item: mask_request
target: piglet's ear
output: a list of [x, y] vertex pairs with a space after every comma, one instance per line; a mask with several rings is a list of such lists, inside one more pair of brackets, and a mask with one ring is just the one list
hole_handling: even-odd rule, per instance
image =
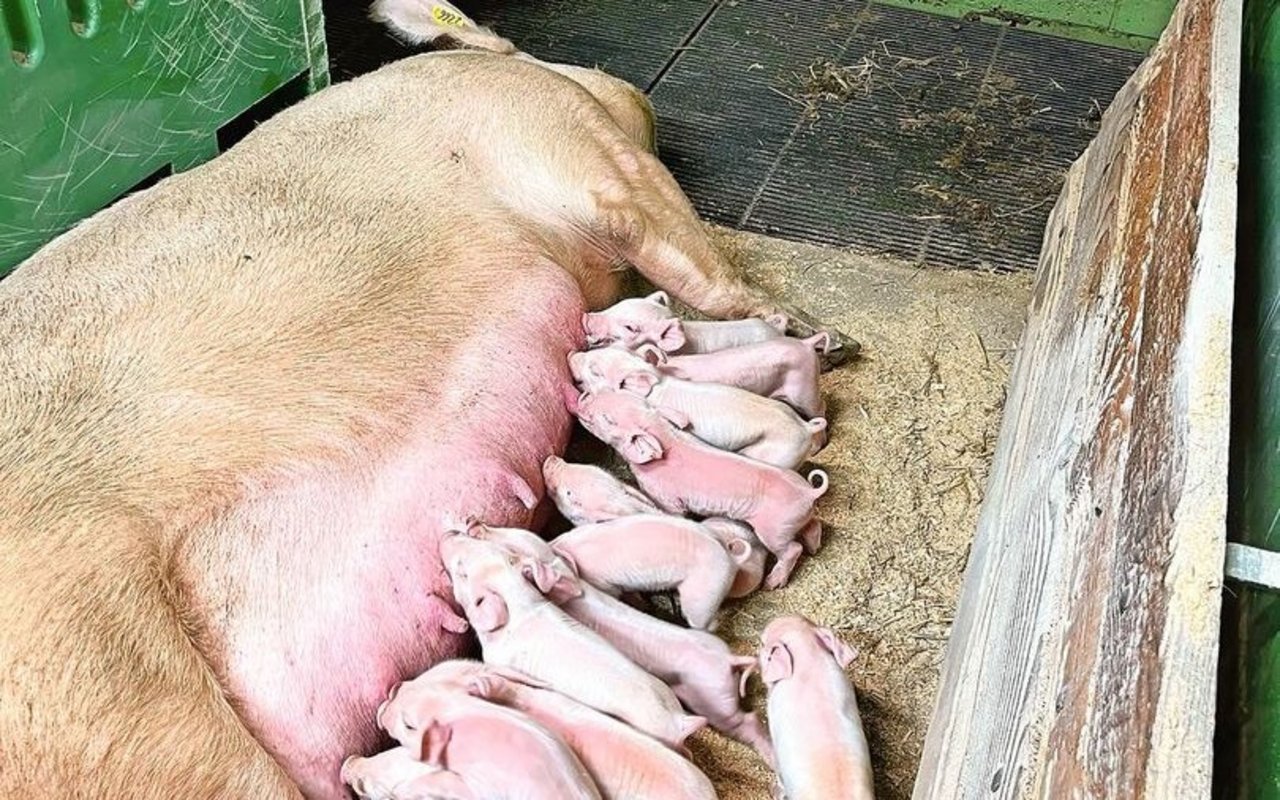
[[667, 363], [667, 356], [665, 352], [659, 348], [651, 344], [646, 343], [636, 349], [636, 354], [652, 366], [658, 366]]
[[675, 427], [682, 430], [687, 429], [691, 424], [689, 417], [682, 412], [676, 409], [668, 407], [657, 407], [658, 412]]
[[466, 690], [469, 695], [491, 701], [501, 703], [510, 700], [513, 693], [513, 688], [510, 682], [501, 676], [494, 674], [482, 674], [471, 677], [466, 686]]
[[770, 686], [779, 681], [791, 677], [794, 671], [794, 665], [792, 655], [785, 645], [779, 643], [766, 647], [761, 654], [761, 667], [760, 674], [763, 681]]
[[664, 321], [658, 330], [657, 343], [660, 348], [667, 352], [674, 352], [685, 346], [686, 339], [681, 320], [673, 318]]
[[545, 595], [555, 604], [560, 604], [581, 596], [583, 592], [578, 581], [561, 573], [553, 566], [543, 561], [530, 559], [525, 562], [523, 568], [524, 575], [533, 582], [539, 592]]
[[842, 669], [847, 668], [857, 656], [857, 650], [843, 641], [829, 628], [816, 628], [816, 635], [827, 650], [831, 652]]
[[581, 393], [571, 384], [567, 384], [562, 387], [563, 398], [566, 409], [574, 416], [578, 416], [580, 409]]
[[558, 576], [554, 569], [545, 562], [533, 559], [524, 559], [522, 565], [522, 574], [533, 583], [540, 593], [545, 594], [552, 590]]
[[631, 435], [620, 447], [621, 454], [630, 462], [636, 464], [645, 464], [661, 458], [664, 454], [661, 443], [650, 434], [642, 432]]
[[664, 307], [669, 307], [670, 301], [668, 294], [664, 291], [657, 291], [647, 296], [646, 300], [660, 305]]
[[445, 751], [451, 739], [452, 733], [452, 727], [433, 721], [422, 732], [420, 760], [429, 765], [441, 769], [447, 768], [445, 761]]
[[505, 667], [494, 665], [486, 667], [488, 671], [494, 675], [502, 677], [508, 681], [517, 683], [534, 688], [550, 688], [548, 684], [524, 673], [509, 667]]
[[583, 592], [580, 581], [574, 578], [557, 573], [557, 579], [545, 596], [554, 604], [559, 605], [582, 596]]
[[648, 396], [656, 384], [658, 379], [653, 374], [642, 371], [635, 371], [625, 376], [622, 380], [621, 385], [621, 389], [643, 397]]
[[507, 605], [500, 595], [491, 591], [485, 591], [477, 596], [472, 604], [468, 618], [477, 631], [484, 632], [491, 632], [504, 626], [508, 623], [509, 615]]

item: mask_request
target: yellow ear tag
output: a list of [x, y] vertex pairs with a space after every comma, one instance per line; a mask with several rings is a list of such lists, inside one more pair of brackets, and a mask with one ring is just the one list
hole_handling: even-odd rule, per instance
[[468, 27], [468, 22], [465, 16], [450, 8], [439, 5], [433, 5], [431, 11], [432, 18], [439, 24], [448, 27]]

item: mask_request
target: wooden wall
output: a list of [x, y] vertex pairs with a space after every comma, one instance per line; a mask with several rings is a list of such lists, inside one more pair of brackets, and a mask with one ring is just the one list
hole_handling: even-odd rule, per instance
[[1047, 226], [1034, 297], [1011, 382], [995, 465], [973, 547], [915, 792], [917, 800], [949, 798], [1208, 797], [1211, 774], [1216, 664], [1225, 527], [1240, 12], [1240, 0], [1182, 0], [1161, 42], [1106, 112], [1097, 139], [1073, 167]]

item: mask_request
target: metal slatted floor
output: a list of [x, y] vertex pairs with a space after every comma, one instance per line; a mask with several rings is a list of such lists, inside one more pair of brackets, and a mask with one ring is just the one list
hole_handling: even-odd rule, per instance
[[[659, 153], [707, 220], [796, 241], [864, 248], [935, 266], [1006, 270], [1034, 268], [1045, 222], [1067, 167], [1091, 139], [1102, 111], [1142, 58], [1136, 53], [976, 21], [970, 22], [880, 5], [870, 0], [664, 0], [645, 4], [622, 0], [530, 0], [518, 3], [476, 0], [458, 6], [539, 58], [598, 66], [647, 90], [659, 114]], [[411, 53], [363, 17], [362, 4], [334, 3], [325, 9], [336, 81]]]

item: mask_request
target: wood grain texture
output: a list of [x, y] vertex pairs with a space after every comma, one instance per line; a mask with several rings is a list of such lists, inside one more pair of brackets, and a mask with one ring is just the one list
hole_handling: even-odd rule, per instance
[[915, 790], [917, 800], [943, 798], [1208, 797], [1211, 774], [1216, 661], [1225, 528], [1240, 10], [1238, 0], [1183, 0], [1159, 45], [1114, 100], [1095, 141], [1073, 167], [1047, 226], [1037, 283], [1013, 376], [997, 453], [951, 637], [941, 687]]

